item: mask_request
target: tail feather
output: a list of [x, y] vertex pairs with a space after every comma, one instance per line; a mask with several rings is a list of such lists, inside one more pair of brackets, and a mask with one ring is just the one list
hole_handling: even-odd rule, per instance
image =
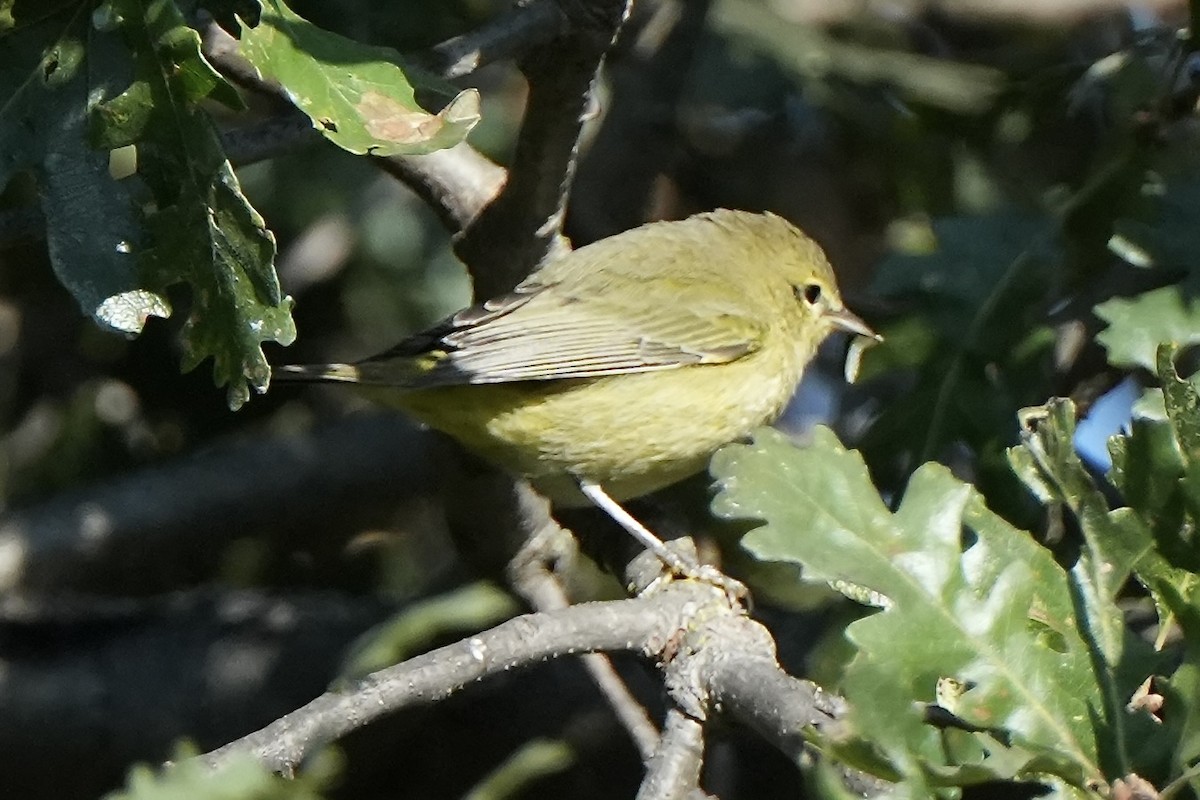
[[279, 381], [300, 382], [327, 382], [362, 383], [362, 376], [359, 368], [356, 364], [336, 363], [332, 364], [298, 365], [282, 365], [273, 367], [273, 377]]

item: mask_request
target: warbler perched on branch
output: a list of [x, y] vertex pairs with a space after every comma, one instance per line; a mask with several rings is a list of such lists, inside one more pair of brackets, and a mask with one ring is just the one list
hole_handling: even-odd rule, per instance
[[[509, 293], [465, 309], [383, 353], [356, 363], [277, 367], [280, 379], [345, 382], [371, 387], [370, 396], [408, 412], [506, 470], [526, 478], [556, 504], [597, 504], [662, 557], [661, 543], [618, 505], [619, 501], [648, 493], [702, 470], [715, 449], [778, 417], [821, 342], [835, 329], [878, 339], [864, 322], [844, 307], [830, 266], [820, 247], [800, 230], [776, 215], [719, 210], [677, 221], [652, 223], [596, 242], [548, 262]], [[663, 559], [676, 568], [679, 560], [667, 553]]]

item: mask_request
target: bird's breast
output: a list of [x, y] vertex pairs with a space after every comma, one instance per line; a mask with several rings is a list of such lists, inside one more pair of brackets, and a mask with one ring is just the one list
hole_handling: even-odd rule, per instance
[[583, 498], [569, 489], [575, 476], [598, 482], [619, 500], [648, 493], [703, 469], [712, 451], [778, 416], [790, 398], [804, 366], [800, 356], [762, 350], [731, 362], [563, 382], [535, 382], [451, 387], [414, 392], [406, 404], [410, 411], [506, 469], [525, 476], [550, 491], [553, 500], [570, 503]]

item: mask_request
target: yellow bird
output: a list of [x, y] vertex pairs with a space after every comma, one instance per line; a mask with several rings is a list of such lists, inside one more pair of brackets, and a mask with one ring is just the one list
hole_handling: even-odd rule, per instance
[[[556, 504], [597, 504], [661, 556], [661, 543], [619, 506], [619, 501], [649, 493], [702, 470], [715, 449], [778, 417], [821, 342], [835, 329], [878, 339], [863, 321], [845, 308], [825, 253], [808, 236], [777, 215], [719, 210], [676, 221], [652, 223], [596, 242], [546, 263], [511, 292], [465, 309], [383, 353], [356, 363], [277, 367], [280, 379], [345, 382], [371, 387], [369, 394], [444, 432], [498, 466], [526, 478]], [[666, 554], [667, 564], [680, 570], [678, 559]]]

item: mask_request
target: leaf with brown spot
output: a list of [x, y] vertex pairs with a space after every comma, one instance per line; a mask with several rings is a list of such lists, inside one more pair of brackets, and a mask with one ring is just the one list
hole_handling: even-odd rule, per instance
[[264, 76], [280, 83], [296, 105], [313, 120], [314, 126], [331, 141], [352, 153], [382, 156], [425, 153], [455, 145], [463, 139], [479, 119], [479, 95], [473, 88], [458, 92], [425, 79], [421, 88], [450, 100], [440, 112], [431, 112], [416, 102], [412, 76], [398, 53], [390, 48], [366, 45], [318, 28], [291, 11], [282, 0], [265, 0], [259, 25], [243, 29], [240, 51]]

